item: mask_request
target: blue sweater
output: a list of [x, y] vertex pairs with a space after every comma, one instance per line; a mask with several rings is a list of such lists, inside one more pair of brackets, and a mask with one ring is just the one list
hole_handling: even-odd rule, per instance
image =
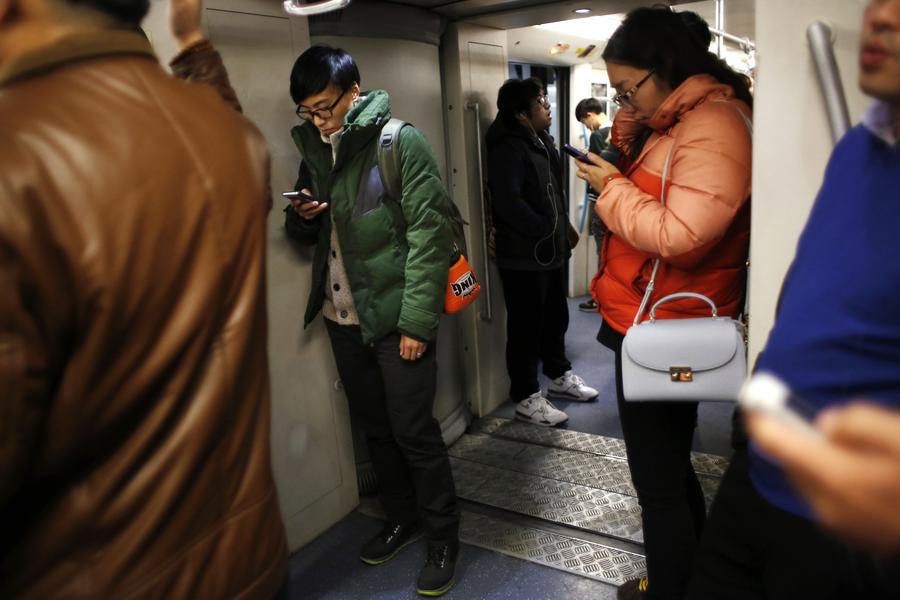
[[[821, 189], [798, 244], [796, 256], [785, 280], [775, 324], [757, 364], [757, 370], [773, 372], [818, 412], [826, 407], [862, 398], [900, 409], [900, 145], [890, 146], [862, 126], [856, 126], [839, 142], [831, 157]], [[798, 515], [810, 517], [809, 508], [792, 490], [779, 469], [751, 446], [751, 477], [758, 491], [773, 505]]]

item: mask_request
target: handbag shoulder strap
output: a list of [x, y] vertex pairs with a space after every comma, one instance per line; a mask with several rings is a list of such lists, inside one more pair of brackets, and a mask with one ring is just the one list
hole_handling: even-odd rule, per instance
[[[643, 315], [655, 286], [655, 280], [660, 264], [660, 259], [657, 258], [654, 263], [653, 269], [643, 297], [633, 321], [633, 325], [637, 325]], [[665, 198], [667, 186], [668, 173], [670, 168], [671, 160], [676, 143], [674, 137], [668, 151], [662, 174], [662, 179], [660, 199], [661, 206], [665, 206]]]
[[[652, 273], [643, 297], [633, 321], [633, 325], [637, 325], [642, 317], [654, 288], [656, 276], [660, 265], [660, 259], [657, 258], [654, 263]], [[661, 206], [665, 206], [666, 184], [672, 156], [674, 148], [676, 144], [674, 139], [669, 149], [663, 171], [662, 178], [662, 189], [660, 199]], [[753, 127], [752, 122], [743, 111], [733, 104], [725, 100], [716, 100], [716, 102], [724, 103], [730, 106], [739, 114], [748, 130], [752, 139]], [[743, 314], [747, 315], [749, 302], [749, 295], [746, 291], [749, 286], [745, 284], [745, 298]], [[747, 283], [749, 283], [749, 272], [747, 278]]]

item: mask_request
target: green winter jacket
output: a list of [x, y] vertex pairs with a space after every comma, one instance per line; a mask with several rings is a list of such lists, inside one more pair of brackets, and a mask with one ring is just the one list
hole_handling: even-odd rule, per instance
[[347, 114], [334, 161], [331, 146], [323, 142], [316, 127], [311, 122], [294, 127], [291, 133], [302, 157], [296, 189], [309, 188], [318, 201], [329, 202], [329, 209], [312, 220], [302, 219], [289, 205], [286, 210], [286, 233], [301, 243], [316, 246], [312, 266], [312, 284], [304, 321], [307, 326], [320, 311], [324, 301], [330, 243], [332, 213], [353, 298], [359, 317], [363, 341], [369, 343], [396, 331], [422, 341], [434, 340], [443, 307], [451, 246], [451, 231], [446, 212], [445, 190], [429, 145], [421, 133], [411, 127], [404, 127], [398, 139], [401, 162], [402, 198], [400, 203], [386, 197], [377, 168], [376, 150], [381, 128], [391, 118], [388, 93], [380, 90], [367, 93]]

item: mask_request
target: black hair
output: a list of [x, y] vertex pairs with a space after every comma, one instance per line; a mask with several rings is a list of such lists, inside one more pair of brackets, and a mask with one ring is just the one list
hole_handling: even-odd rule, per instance
[[736, 97], [752, 106], [749, 78], [733, 70], [722, 60], [708, 50], [712, 37], [707, 23], [694, 12], [674, 12], [665, 4], [635, 9], [628, 13], [625, 19], [609, 40], [602, 54], [604, 61], [644, 69], [655, 69], [655, 75], [663, 80], [674, 90], [689, 77], [700, 74], [709, 74], [719, 81], [732, 87]]
[[344, 50], [326, 45], [316, 45], [309, 48], [298, 57], [294, 64], [290, 77], [290, 94], [295, 103], [299, 104], [305, 99], [321, 92], [331, 84], [336, 84], [344, 93], [355, 84], [359, 84], [361, 80], [358, 68], [351, 55]]
[[575, 115], [577, 120], [581, 121], [586, 118], [588, 113], [592, 112], [596, 114], [605, 114], [602, 103], [595, 98], [591, 97], [579, 101], [575, 108]]
[[543, 93], [543, 87], [541, 82], [535, 78], [523, 79], [510, 79], [505, 82], [498, 91], [497, 104], [500, 118], [508, 125], [516, 123], [516, 114], [529, 112], [534, 103]]
[[134, 27], [138, 27], [149, 10], [150, 6], [149, 0], [67, 0], [70, 4], [78, 6], [85, 6], [103, 13], [123, 23]]

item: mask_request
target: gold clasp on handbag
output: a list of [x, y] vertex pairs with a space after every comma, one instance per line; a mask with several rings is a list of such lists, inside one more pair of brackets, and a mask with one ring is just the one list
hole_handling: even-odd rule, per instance
[[678, 367], [674, 366], [670, 368], [670, 377], [672, 382], [693, 382], [693, 376], [691, 367]]

